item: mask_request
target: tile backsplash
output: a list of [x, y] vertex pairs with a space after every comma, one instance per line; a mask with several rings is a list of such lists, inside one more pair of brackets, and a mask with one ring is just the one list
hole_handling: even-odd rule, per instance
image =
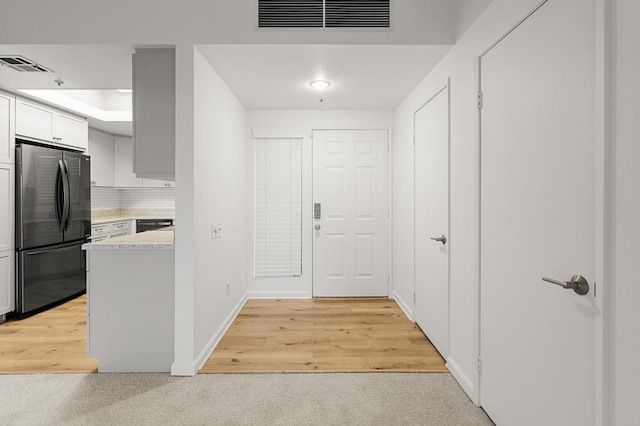
[[92, 205], [92, 211], [103, 210], [126, 209], [175, 209], [175, 188], [148, 188], [118, 189], [102, 187], [94, 187], [91, 189]]

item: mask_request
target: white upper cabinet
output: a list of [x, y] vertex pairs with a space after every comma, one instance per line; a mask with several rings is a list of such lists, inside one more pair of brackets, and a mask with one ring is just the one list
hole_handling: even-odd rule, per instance
[[165, 180], [174, 180], [175, 170], [175, 48], [137, 49], [133, 57], [133, 89], [134, 159], [134, 170], [138, 177]]
[[138, 187], [143, 187], [143, 179], [137, 177], [133, 170], [133, 147], [132, 138], [116, 136], [115, 139], [115, 187], [119, 188]]
[[54, 120], [54, 110], [36, 103], [17, 98], [16, 103], [16, 134], [50, 142], [54, 142], [53, 124]]
[[16, 103], [15, 132], [17, 135], [53, 144], [85, 151], [88, 146], [88, 124], [86, 119], [28, 100], [20, 98], [16, 98]]
[[113, 135], [94, 129], [89, 129], [89, 140], [88, 144], [89, 150], [89, 154], [92, 158], [91, 165], [91, 186], [109, 187], [113, 187], [115, 183], [114, 173], [115, 157], [115, 139]]
[[4, 92], [0, 92], [0, 163], [4, 163], [13, 164], [15, 161], [14, 153], [15, 141], [15, 130], [14, 126], [15, 120], [15, 97]]
[[143, 187], [156, 188], [162, 188], [175, 187], [175, 183], [172, 181], [167, 181], [152, 179], [143, 179]]
[[54, 129], [58, 143], [75, 147], [84, 150], [88, 149], [88, 123], [85, 119], [64, 113], [60, 113], [54, 116]]

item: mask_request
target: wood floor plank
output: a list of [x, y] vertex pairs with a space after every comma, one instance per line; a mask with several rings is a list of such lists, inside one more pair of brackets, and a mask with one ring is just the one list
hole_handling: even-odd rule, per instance
[[97, 372], [97, 359], [87, 358], [86, 327], [86, 294], [57, 307], [22, 320], [11, 320], [0, 325], [0, 374], [57, 373], [86, 373]]
[[251, 300], [247, 302], [232, 325], [200, 372], [205, 373], [259, 373], [292, 372], [447, 372], [444, 360], [418, 327], [409, 321], [393, 300], [384, 298], [333, 298], [306, 300]]

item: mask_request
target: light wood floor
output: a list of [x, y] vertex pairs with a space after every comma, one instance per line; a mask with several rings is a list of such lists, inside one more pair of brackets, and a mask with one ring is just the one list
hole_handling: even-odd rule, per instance
[[448, 372], [443, 359], [418, 327], [409, 321], [394, 301], [389, 299], [345, 299], [282, 300], [252, 300], [248, 301], [201, 371], [201, 373], [319, 372]]
[[97, 360], [87, 358], [86, 334], [86, 294], [62, 305], [23, 320], [10, 320], [0, 325], [0, 374], [43, 373], [88, 373], [97, 371]]

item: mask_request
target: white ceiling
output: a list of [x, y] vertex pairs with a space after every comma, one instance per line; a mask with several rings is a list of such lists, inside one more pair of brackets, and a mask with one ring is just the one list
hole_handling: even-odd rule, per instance
[[[197, 47], [247, 109], [394, 109], [440, 60], [452, 46], [378, 45], [201, 45]], [[315, 79], [325, 79], [331, 82], [331, 88], [321, 91], [311, 88], [309, 82]]]
[[[132, 87], [132, 60], [131, 56], [134, 51], [134, 47], [130, 45], [0, 45], [0, 55], [20, 55], [51, 69], [53, 73], [18, 72], [12, 69], [0, 66], [0, 89], [16, 92], [20, 89], [126, 89]], [[132, 122], [104, 122], [89, 117], [89, 125], [104, 131], [115, 134], [132, 135]], [[64, 83], [60, 88], [55, 81], [59, 77]]]
[[[219, 29], [230, 25], [230, 30], [210, 37], [197, 37], [201, 40], [214, 39], [220, 43], [231, 42], [236, 44], [201, 45], [200, 50], [248, 109], [394, 109], [452, 46], [427, 44], [438, 42], [452, 42], [466, 30], [492, 0], [416, 0], [394, 3], [395, 27], [392, 32], [329, 32], [315, 33], [283, 31], [255, 31], [252, 2], [226, 1], [215, 6], [230, 12], [243, 5], [233, 20], [225, 18]], [[54, 71], [50, 74], [19, 72], [0, 66], [0, 89], [15, 92], [20, 89], [57, 89], [56, 78], [63, 79], [63, 89], [101, 90], [130, 88], [132, 83], [131, 56], [135, 48], [133, 44], [41, 45], [16, 44], [0, 46], [0, 54], [17, 54], [33, 60]], [[90, 118], [90, 125], [113, 134], [132, 134], [131, 122], [104, 122]], [[320, 77], [330, 80], [333, 87], [322, 92], [310, 88], [307, 82]], [[238, 36], [236, 18], [250, 16], [250, 31], [242, 37]], [[91, 29], [81, 33], [71, 24], [70, 40], [93, 40]], [[56, 21], [56, 32], [47, 32], [47, 40], [53, 42], [68, 29]], [[194, 25], [209, 34], [212, 25], [197, 21]], [[173, 40], [165, 25], [160, 25], [163, 40]], [[279, 44], [245, 44], [250, 43], [281, 43], [291, 39], [297, 45]], [[202, 17], [201, 13], [182, 8], [181, 13], [193, 12]], [[140, 35], [139, 21], [135, 21], [134, 29]], [[121, 39], [134, 40], [123, 31]], [[310, 44], [314, 38], [324, 44]], [[153, 43], [147, 42], [145, 47], [152, 47]], [[20, 35], [32, 34], [21, 30]], [[344, 44], [350, 41], [363, 44]], [[120, 34], [115, 29], [110, 34]]]

